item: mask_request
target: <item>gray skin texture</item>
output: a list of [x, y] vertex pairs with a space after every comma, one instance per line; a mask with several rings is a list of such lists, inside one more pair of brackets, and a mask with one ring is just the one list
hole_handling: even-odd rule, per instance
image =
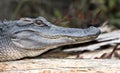
[[44, 18], [43, 17], [39, 17], [37, 18], [21, 18], [20, 20], [10, 21], [6, 21], [0, 22], [0, 61], [4, 61], [20, 59], [26, 57], [33, 57], [41, 54], [49, 50], [57, 47], [60, 46], [74, 44], [87, 42], [93, 40], [100, 34], [100, 30], [97, 28], [92, 26], [86, 29], [70, 28], [59, 27], [54, 25], [49, 22]]

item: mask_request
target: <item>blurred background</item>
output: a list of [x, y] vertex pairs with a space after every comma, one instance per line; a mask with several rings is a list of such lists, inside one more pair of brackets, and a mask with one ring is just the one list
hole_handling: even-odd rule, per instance
[[115, 26], [117, 26], [117, 28], [120, 28], [120, 0], [2, 0], [0, 3], [0, 20], [5, 20], [3, 19], [11, 20], [20, 19], [22, 17], [30, 17], [34, 18], [35, 17], [42, 16], [46, 18], [46, 19], [52, 23], [56, 24], [55, 25], [67, 27], [81, 28], [85, 28], [91, 25], [97, 26], [101, 26], [103, 22], [108, 21], [110, 22], [110, 25]]

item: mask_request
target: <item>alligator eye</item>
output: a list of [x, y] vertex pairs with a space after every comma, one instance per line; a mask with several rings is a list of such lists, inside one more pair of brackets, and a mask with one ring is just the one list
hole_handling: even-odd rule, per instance
[[35, 24], [39, 26], [44, 26], [44, 25], [43, 21], [39, 20], [35, 20]]

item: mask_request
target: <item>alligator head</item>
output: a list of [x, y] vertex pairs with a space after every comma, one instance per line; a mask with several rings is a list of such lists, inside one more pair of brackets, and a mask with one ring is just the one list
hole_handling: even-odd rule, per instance
[[100, 30], [97, 28], [92, 26], [86, 29], [69, 28], [59, 27], [54, 25], [49, 22], [44, 18], [43, 17], [39, 17], [34, 19], [30, 18], [22, 18], [18, 21], [17, 21], [16, 25], [11, 28], [13, 29], [8, 31], [11, 32], [13, 37], [12, 36], [13, 40], [12, 38], [13, 43], [19, 46], [20, 47], [28, 49], [39, 49], [49, 47], [47, 48], [52, 47], [58, 47], [58, 46], [71, 44], [82, 43], [87, 42], [93, 40], [100, 34]]
[[87, 42], [93, 40], [100, 34], [100, 30], [97, 28], [92, 26], [86, 29], [70, 28], [68, 28], [56, 26], [47, 21], [46, 19], [42, 17], [37, 17], [39, 18], [21, 18], [20, 20], [10, 21], [5, 21], [0, 23], [0, 48], [0, 61], [11, 60], [18, 59], [29, 56], [36, 56], [41, 54], [46, 51], [56, 47], [65, 45], [81, 43]]

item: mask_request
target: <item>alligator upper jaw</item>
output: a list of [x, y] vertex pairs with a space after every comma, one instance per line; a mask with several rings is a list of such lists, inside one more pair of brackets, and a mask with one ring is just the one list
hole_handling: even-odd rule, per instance
[[38, 32], [38, 34], [44, 38], [51, 39], [57, 39], [62, 38], [66, 38], [66, 39], [71, 41], [72, 39], [72, 42], [79, 43], [87, 42], [93, 40], [98, 37], [99, 34], [101, 33], [99, 29], [95, 27], [92, 26], [86, 29], [82, 29], [72, 28], [63, 28], [56, 26], [58, 27], [54, 27], [57, 28], [53, 30], [55, 31], [51, 30], [52, 31], [54, 31], [49, 33], [44, 32], [43, 34]]

